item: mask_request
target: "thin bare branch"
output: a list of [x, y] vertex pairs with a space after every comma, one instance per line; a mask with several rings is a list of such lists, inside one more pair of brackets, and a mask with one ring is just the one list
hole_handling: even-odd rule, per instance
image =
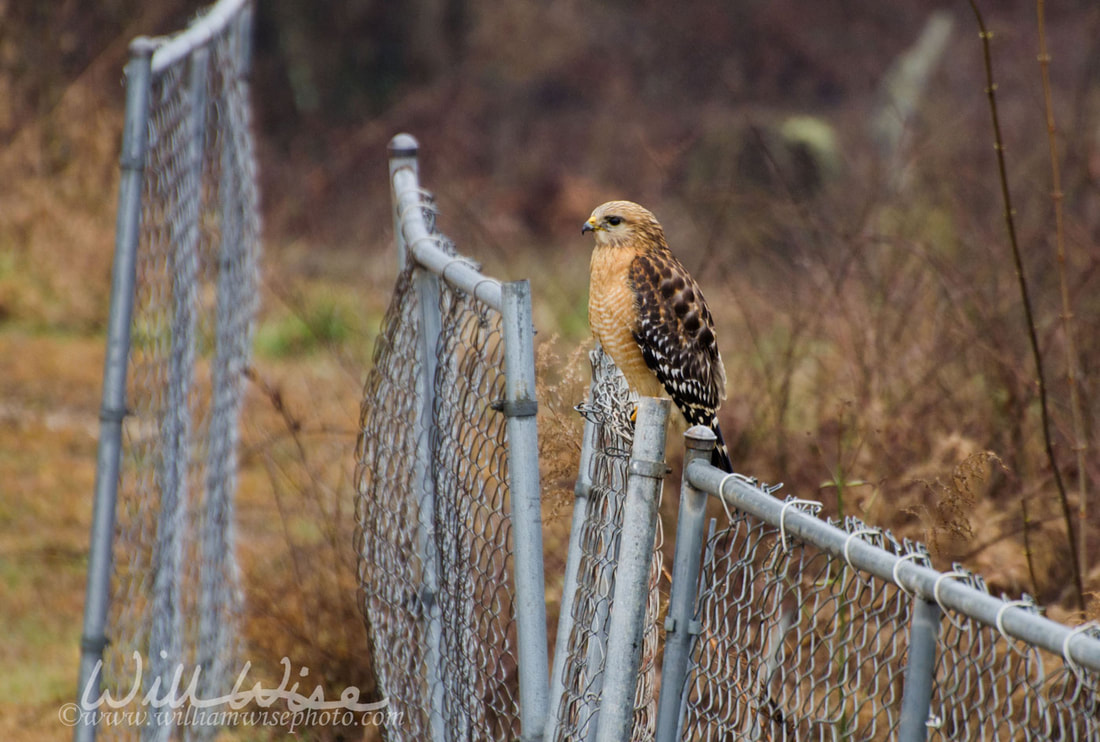
[[[1059, 495], [1071, 554], [1071, 560], [1079, 607], [1083, 610], [1085, 606], [1083, 583], [1077, 545], [1067, 493], [1056, 458], [1053, 447], [1049, 409], [1042, 354], [1039, 344], [1028, 284], [1023, 265], [1017, 236], [1004, 154], [1004, 148], [999, 119], [996, 98], [996, 85], [993, 77], [991, 48], [990, 43], [993, 34], [987, 30], [984, 20], [975, 0], [969, 1], [979, 27], [986, 77], [986, 91], [989, 101], [995, 141], [994, 146], [997, 160], [1006, 226], [1022, 301], [1029, 340], [1035, 365], [1044, 441], [1046, 453]], [[1024, 509], [1025, 526], [1024, 539], [1028, 554], [1029, 570], [1032, 558], [1026, 526], [1028, 517]]]
[[1077, 467], [1078, 500], [1077, 521], [1079, 530], [1078, 559], [1082, 570], [1087, 572], [1087, 480], [1085, 455], [1088, 445], [1080, 402], [1077, 376], [1079, 367], [1074, 328], [1074, 318], [1067, 277], [1064, 223], [1063, 214], [1064, 194], [1062, 190], [1056, 127], [1049, 70], [1051, 59], [1047, 45], [1045, 15], [1045, 0], [1036, 0], [1039, 59], [1051, 163], [1051, 191], [1055, 220], [1056, 261], [1059, 278], [1063, 328], [1066, 352], [1066, 379], [1068, 387]]

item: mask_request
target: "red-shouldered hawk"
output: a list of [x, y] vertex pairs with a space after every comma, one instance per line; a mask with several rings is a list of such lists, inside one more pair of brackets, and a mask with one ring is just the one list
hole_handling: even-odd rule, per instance
[[582, 233], [593, 231], [596, 243], [590, 263], [589, 324], [594, 336], [624, 375], [630, 387], [641, 396], [670, 396], [689, 424], [709, 426], [718, 438], [712, 461], [714, 465], [732, 473], [732, 467], [716, 415], [725, 396], [725, 371], [717, 346], [711, 314], [698, 285], [668, 247], [662, 227], [650, 211], [630, 201], [612, 201], [597, 207], [582, 228]]

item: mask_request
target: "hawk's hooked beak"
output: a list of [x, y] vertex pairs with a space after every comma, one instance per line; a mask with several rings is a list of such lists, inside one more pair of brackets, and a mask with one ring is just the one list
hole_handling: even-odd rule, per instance
[[590, 219], [586, 221], [582, 227], [582, 235], [588, 232], [595, 232], [598, 228], [591, 217]]

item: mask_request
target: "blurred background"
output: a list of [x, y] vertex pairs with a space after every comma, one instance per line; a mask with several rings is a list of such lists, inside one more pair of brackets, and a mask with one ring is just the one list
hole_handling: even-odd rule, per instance
[[[978, 27], [969, 3], [916, 0], [628, 2], [437, 0], [260, 1], [257, 6], [252, 90], [264, 211], [263, 293], [244, 422], [240, 510], [249, 646], [257, 673], [280, 677], [282, 655], [336, 689], [373, 684], [355, 592], [352, 473], [362, 384], [396, 271], [385, 159], [389, 137], [406, 130], [421, 140], [421, 180], [438, 198], [441, 228], [495, 277], [532, 279], [540, 351], [543, 466], [550, 578], [567, 519], [581, 420], [572, 410], [587, 388], [586, 269], [591, 245], [579, 228], [593, 207], [613, 197], [639, 201], [658, 214], [674, 250], [699, 280], [712, 308], [730, 383], [722, 420], [737, 468], [804, 498], [822, 499], [830, 516], [852, 515], [928, 544], [940, 569], [958, 560], [986, 576], [994, 593], [1032, 593], [1059, 620], [1072, 620], [1077, 605], [1062, 506], [1045, 447], [1035, 365], [1005, 219]], [[68, 738], [55, 713], [75, 690], [116, 200], [126, 47], [133, 37], [180, 31], [205, 3], [181, 0], [0, 2], [0, 636], [0, 737], [17, 740]], [[1015, 227], [1046, 379], [1052, 444], [1079, 542], [1085, 591], [1100, 588], [1099, 456], [1100, 393], [1100, 6], [1079, 0], [1046, 8], [1051, 99], [1062, 191], [1061, 261], [1034, 2], [981, 3], [992, 38], [992, 60]], [[316, 739], [360, 738], [362, 730], [312, 730]], [[671, 487], [663, 505], [669, 535], [676, 496]]]

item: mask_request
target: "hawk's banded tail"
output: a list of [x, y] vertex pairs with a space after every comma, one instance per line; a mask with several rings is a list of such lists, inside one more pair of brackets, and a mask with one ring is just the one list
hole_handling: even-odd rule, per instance
[[716, 467], [728, 473], [733, 473], [732, 463], [730, 459], [728, 449], [724, 440], [717, 417], [714, 417], [709, 427], [714, 433], [716, 437], [716, 444], [711, 456], [711, 464]]

